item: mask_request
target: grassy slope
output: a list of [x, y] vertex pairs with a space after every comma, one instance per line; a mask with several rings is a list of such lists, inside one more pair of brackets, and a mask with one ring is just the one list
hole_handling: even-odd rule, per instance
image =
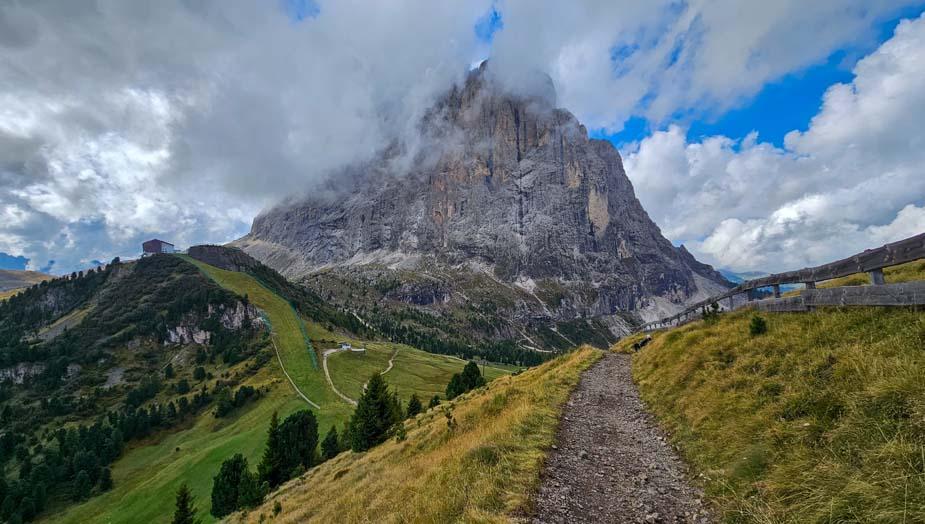
[[[329, 356], [328, 364], [332, 380], [337, 388], [349, 397], [356, 399], [361, 394], [363, 385], [373, 373], [381, 372], [387, 369], [389, 360], [394, 354], [393, 368], [383, 377], [390, 386], [397, 389], [402, 399], [406, 401], [414, 393], [425, 403], [436, 394], [443, 397], [445, 389], [452, 375], [462, 371], [466, 361], [447, 356], [428, 353], [408, 346], [385, 343], [367, 343], [365, 353], [339, 352]], [[491, 380], [509, 373], [506, 369], [500, 369], [489, 365], [484, 368], [486, 380]]]
[[255, 386], [270, 385], [272, 390], [260, 401], [243, 410], [240, 414], [227, 419], [216, 419], [209, 413], [199, 416], [189, 429], [166, 434], [126, 452], [113, 468], [114, 489], [50, 518], [49, 522], [74, 523], [97, 522], [126, 523], [151, 522], [170, 522], [175, 493], [181, 482], [188, 482], [198, 503], [199, 515], [205, 523], [215, 521], [208, 513], [212, 479], [217, 472], [222, 461], [235, 453], [243, 453], [251, 464], [256, 464], [261, 457], [266, 438], [266, 433], [272, 411], [278, 411], [283, 416], [305, 406], [304, 402], [292, 394], [290, 385], [278, 379], [278, 365], [272, 363], [248, 383]]
[[20, 291], [42, 281], [54, 278], [50, 275], [33, 271], [5, 270], [0, 270], [0, 300], [4, 300], [16, 294]]
[[[261, 506], [245, 515], [235, 514], [231, 520], [260, 521], [261, 515], [271, 516], [275, 502], [281, 503], [282, 513], [271, 521], [280, 523], [309, 522], [504, 522], [511, 513], [524, 509], [538, 480], [545, 452], [552, 443], [561, 407], [578, 381], [580, 373], [600, 357], [600, 351], [581, 349], [516, 376], [501, 378], [482, 388], [427, 412], [407, 423], [408, 433], [405, 442], [390, 441], [366, 453], [346, 452], [285, 485]], [[457, 424], [456, 430], [450, 430], [443, 411], [449, 407]]]
[[[52, 517], [51, 522], [87, 522], [102, 521], [116, 523], [155, 522], [169, 522], [176, 489], [183, 480], [189, 482], [204, 522], [215, 521], [208, 513], [212, 480], [223, 460], [238, 452], [244, 453], [254, 468], [259, 461], [266, 438], [266, 432], [272, 412], [279, 411], [281, 416], [308, 407], [293, 391], [274, 358], [262, 372], [260, 381], [250, 380], [251, 385], [272, 384], [271, 393], [238, 416], [219, 422], [209, 413], [199, 416], [192, 428], [168, 434], [162, 441], [138, 447], [124, 455], [113, 467], [114, 490]], [[252, 303], [266, 312], [274, 329], [274, 337], [288, 372], [306, 396], [323, 407], [316, 414], [322, 434], [333, 424], [342, 425], [353, 409], [331, 392], [320, 369], [314, 369], [293, 310], [285, 300], [262, 287], [249, 275], [222, 270], [196, 262], [198, 266], [223, 287], [241, 295], [246, 293]]]
[[[261, 285], [251, 276], [245, 273], [222, 270], [187, 257], [183, 257], [199, 267], [223, 287], [243, 296], [247, 295], [251, 303], [266, 313], [273, 328], [273, 336], [285, 369], [299, 388], [308, 398], [323, 407], [319, 416], [329, 415], [334, 419], [345, 420], [353, 408], [335, 395], [328, 386], [322, 369], [314, 364], [309, 352], [314, 350], [307, 345], [300, 326], [302, 322], [286, 300]], [[321, 355], [315, 355], [319, 362]]]
[[[698, 322], [670, 331], [653, 334], [653, 341], [634, 357], [634, 374], [645, 401], [672, 433], [672, 438], [695, 468], [707, 476], [708, 493], [720, 506], [727, 522], [925, 522], [925, 313], [901, 308], [823, 309], [813, 313], [766, 315], [770, 332], [756, 337], [749, 336], [749, 311], [725, 315], [713, 326]], [[635, 336], [617, 345], [617, 350], [626, 349]]]
[[[236, 453], [244, 453], [253, 468], [260, 461], [271, 413], [278, 410], [281, 417], [308, 406], [292, 391], [275, 358], [256, 376], [246, 383], [256, 387], [270, 387], [270, 392], [258, 402], [227, 419], [217, 420], [209, 412], [198, 417], [190, 428], [166, 434], [133, 448], [113, 465], [115, 489], [49, 518], [50, 522], [74, 523], [91, 522], [131, 523], [138, 522], [169, 522], [176, 490], [184, 480], [190, 484], [203, 523], [215, 521], [208, 513], [212, 480], [222, 461]], [[251, 302], [267, 314], [274, 329], [274, 337], [288, 372], [306, 395], [323, 407], [317, 412], [322, 437], [333, 423], [340, 428], [353, 409], [332, 393], [324, 380], [323, 369], [314, 369], [293, 310], [285, 300], [269, 291], [247, 274], [226, 271], [183, 257], [195, 264], [222, 286], [240, 295], [247, 294]], [[339, 366], [340, 376], [349, 384], [351, 372], [357, 374], [356, 382], [361, 385], [373, 373], [372, 369], [359, 371]], [[312, 339], [343, 339], [313, 324], [306, 326]], [[449, 357], [425, 353], [402, 345], [402, 352], [420, 354], [416, 360], [442, 362]], [[383, 370], [396, 345], [388, 343], [371, 343], [383, 356]], [[429, 390], [438, 386], [429, 382], [424, 386], [413, 385], [406, 379], [408, 392]], [[389, 380], [398, 369], [398, 358], [396, 367], [386, 376]], [[361, 340], [351, 340], [356, 345], [365, 345]], [[500, 373], [486, 373], [490, 379]], [[408, 374], [415, 375], [415, 370], [405, 370]], [[430, 364], [442, 368], [443, 364]]]

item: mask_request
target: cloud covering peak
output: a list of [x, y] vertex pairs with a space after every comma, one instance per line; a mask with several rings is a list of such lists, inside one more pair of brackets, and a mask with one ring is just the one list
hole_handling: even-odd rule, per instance
[[[871, 24], [910, 2], [897, 0], [748, 1], [628, 1], [476, 0], [468, 2], [323, 0], [312, 2], [240, 0], [228, 1], [16, 0], [0, 4], [0, 252], [29, 258], [34, 268], [56, 259], [55, 270], [68, 271], [118, 255], [132, 256], [145, 236], [165, 237], [179, 245], [230, 240], [246, 232], [253, 215], [282, 198], [305, 193], [345, 164], [364, 161], [397, 139], [415, 140], [420, 118], [437, 95], [464, 77], [471, 64], [485, 58], [511, 78], [536, 69], [550, 73], [559, 101], [591, 128], [620, 129], [627, 118], [639, 114], [661, 124], [676, 114], [719, 112], [756, 92], [765, 82], [826, 57], [835, 47], [872, 36]], [[843, 129], [820, 120], [784, 150], [767, 151], [771, 158], [812, 156], [799, 148], [824, 149]], [[766, 215], [736, 213], [705, 219], [697, 234], [707, 235], [728, 218], [746, 222]], [[673, 137], [670, 128], [640, 146], [635, 166], [647, 166], [644, 152]], [[633, 173], [645, 203], [669, 196]], [[785, 192], [791, 200], [816, 189], [791, 180]], [[674, 149], [659, 163], [674, 162], [682, 179], [686, 164]], [[666, 231], [673, 231], [675, 216], [653, 213]], [[712, 149], [737, 153], [735, 146], [718, 139]], [[877, 214], [881, 226], [896, 205]], [[886, 152], [898, 146], [881, 142]]]

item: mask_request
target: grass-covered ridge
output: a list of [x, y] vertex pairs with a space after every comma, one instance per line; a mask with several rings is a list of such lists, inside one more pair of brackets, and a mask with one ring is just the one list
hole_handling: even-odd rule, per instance
[[[852, 308], [842, 310], [828, 309], [806, 314], [766, 314], [769, 332], [755, 337], [749, 334], [750, 311], [724, 315], [714, 324], [698, 322], [673, 330], [653, 334], [653, 341], [634, 357], [634, 377], [648, 406], [654, 411], [696, 470], [705, 474], [709, 496], [716, 501], [726, 522], [925, 522], [925, 314], [910, 309]], [[637, 336], [617, 344], [616, 350], [626, 350]]]
[[[274, 505], [279, 503], [282, 511], [272, 522], [506, 522], [512, 513], [526, 509], [529, 495], [537, 484], [545, 452], [553, 442], [561, 407], [579, 380], [581, 372], [600, 358], [601, 352], [586, 347], [515, 376], [503, 377], [406, 422], [407, 438], [400, 443], [393, 439], [365, 453], [346, 452], [286, 484], [261, 506], [243, 515], [235, 515], [229, 520], [255, 522], [273, 516]], [[449, 424], [447, 414], [452, 417], [454, 428]]]

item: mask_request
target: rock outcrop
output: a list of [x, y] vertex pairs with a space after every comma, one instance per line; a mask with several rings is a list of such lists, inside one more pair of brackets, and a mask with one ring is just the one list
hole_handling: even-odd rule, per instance
[[[588, 138], [587, 130], [567, 111], [555, 107], [555, 92], [547, 76], [524, 94], [507, 89], [486, 64], [469, 74], [464, 84], [451, 90], [426, 114], [420, 127], [425, 146], [412, 156], [406, 173], [395, 175], [396, 166], [408, 162], [408, 149], [395, 145], [376, 162], [349, 170], [339, 179], [351, 188], [320, 197], [283, 204], [256, 217], [251, 232], [233, 244], [289, 277], [299, 278], [330, 268], [382, 267], [433, 272], [442, 267], [489, 274], [501, 286], [515, 287], [538, 299], [527, 314], [561, 320], [584, 316], [605, 317], [628, 311], [638, 320], [650, 318], [705, 297], [729, 284], [721, 275], [663, 237], [637, 199], [618, 152], [610, 142]], [[427, 301], [451, 300], [452, 292], [443, 290], [415, 299]], [[556, 303], [539, 299], [537, 289], [557, 289]]]

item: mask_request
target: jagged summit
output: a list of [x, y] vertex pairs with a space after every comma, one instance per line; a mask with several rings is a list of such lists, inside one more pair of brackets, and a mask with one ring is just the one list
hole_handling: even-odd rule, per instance
[[666, 240], [641, 206], [624, 171], [620, 155], [610, 142], [588, 138], [587, 131], [570, 112], [555, 107], [555, 88], [547, 75], [533, 75], [512, 90], [509, 78], [485, 63], [470, 73], [463, 84], [452, 88], [427, 112], [420, 126], [423, 144], [406, 173], [400, 176], [383, 174], [386, 157], [355, 175], [360, 182], [338, 198], [311, 199], [269, 210], [255, 219], [251, 232], [234, 244], [290, 277], [304, 277], [322, 270], [386, 266], [396, 269], [426, 271], [438, 266], [488, 274], [502, 286], [515, 286], [539, 299], [517, 306], [518, 315], [562, 320], [585, 316], [605, 317], [631, 311], [646, 319], [705, 296], [728, 283], [722, 276]]

